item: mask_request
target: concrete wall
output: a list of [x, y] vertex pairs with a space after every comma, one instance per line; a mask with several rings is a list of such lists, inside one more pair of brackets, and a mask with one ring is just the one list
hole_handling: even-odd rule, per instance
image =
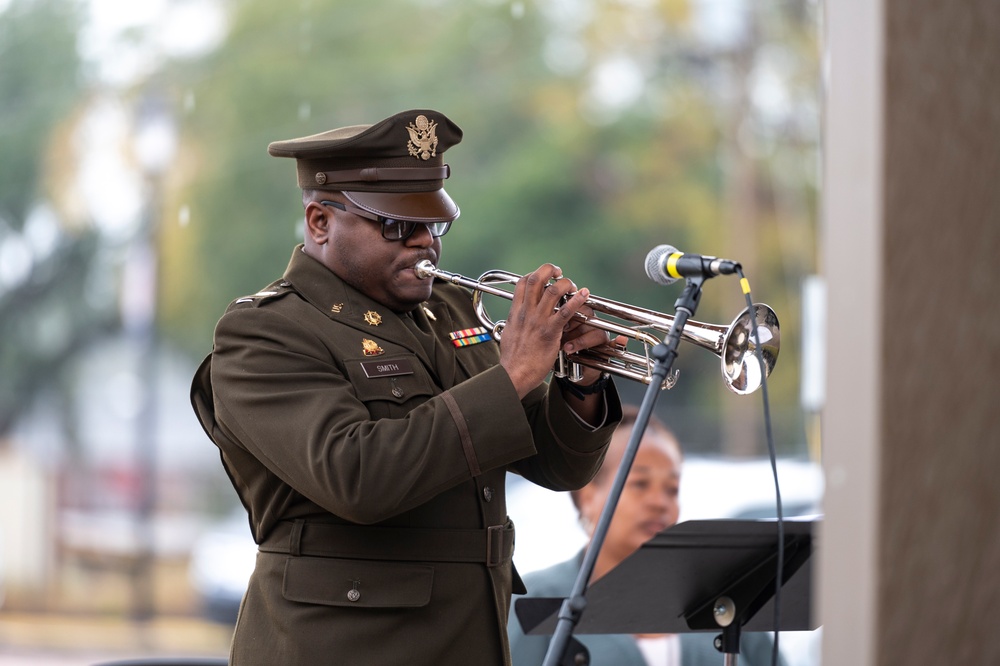
[[828, 400], [824, 415], [824, 460], [827, 476], [826, 520], [819, 558], [819, 612], [824, 624], [823, 664], [932, 664], [1000, 663], [1000, 633], [995, 630], [1000, 601], [1000, 397], [1000, 311], [994, 289], [1000, 269], [1000, 4], [990, 0], [947, 3], [934, 0], [828, 0], [827, 9], [828, 86], [826, 112], [823, 258], [828, 287]]

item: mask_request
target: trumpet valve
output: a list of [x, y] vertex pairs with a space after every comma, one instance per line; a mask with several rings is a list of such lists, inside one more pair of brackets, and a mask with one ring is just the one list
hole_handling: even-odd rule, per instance
[[566, 353], [561, 350], [558, 354], [555, 367], [553, 373], [556, 377], [565, 378], [574, 383], [580, 382], [583, 378], [582, 366], [578, 363], [570, 361]]

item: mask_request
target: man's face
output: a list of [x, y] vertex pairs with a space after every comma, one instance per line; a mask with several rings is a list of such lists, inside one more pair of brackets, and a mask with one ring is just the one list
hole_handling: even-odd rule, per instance
[[322, 206], [329, 217], [329, 235], [326, 243], [317, 248], [318, 255], [311, 253], [343, 280], [372, 299], [398, 312], [409, 311], [431, 296], [433, 279], [420, 279], [414, 274], [413, 266], [426, 258], [436, 265], [441, 256], [441, 239], [432, 237], [426, 226], [420, 223], [407, 239], [391, 241], [383, 238], [380, 223], [328, 206]]

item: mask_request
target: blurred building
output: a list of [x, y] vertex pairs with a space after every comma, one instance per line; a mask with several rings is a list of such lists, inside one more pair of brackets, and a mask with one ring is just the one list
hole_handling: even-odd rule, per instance
[[[146, 433], [141, 406], [146, 387], [137, 371], [139, 347], [126, 337], [114, 337], [84, 353], [74, 368], [70, 403], [44, 394], [16, 427], [0, 453], [0, 578], [6, 582], [7, 608], [47, 608], [64, 597], [67, 575], [85, 590], [87, 583], [80, 581], [80, 571], [127, 575], [142, 546], [143, 533], [151, 535], [152, 557], [165, 560], [186, 560], [196, 538], [214, 515], [223, 513], [237, 501], [218, 462], [218, 453], [202, 431], [189, 405], [188, 390], [194, 370], [192, 361], [161, 346], [155, 356], [155, 417]], [[155, 500], [148, 524], [141, 524], [140, 506], [151, 497]], [[155, 457], [154, 475], [148, 478], [143, 467], [146, 454]]]

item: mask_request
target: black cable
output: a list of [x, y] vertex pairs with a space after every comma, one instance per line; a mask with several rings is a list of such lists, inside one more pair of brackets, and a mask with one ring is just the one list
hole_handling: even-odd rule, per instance
[[784, 533], [782, 501], [776, 463], [776, 455], [771, 422], [765, 365], [759, 337], [756, 313], [750, 292], [749, 282], [744, 275], [741, 266], [736, 270], [740, 278], [741, 287], [746, 299], [752, 324], [752, 336], [755, 343], [755, 351], [760, 366], [762, 395], [766, 436], [775, 488], [778, 543], [777, 568], [774, 598], [774, 637], [771, 664], [777, 666], [778, 662], [781, 612], [781, 595], [784, 561]]

